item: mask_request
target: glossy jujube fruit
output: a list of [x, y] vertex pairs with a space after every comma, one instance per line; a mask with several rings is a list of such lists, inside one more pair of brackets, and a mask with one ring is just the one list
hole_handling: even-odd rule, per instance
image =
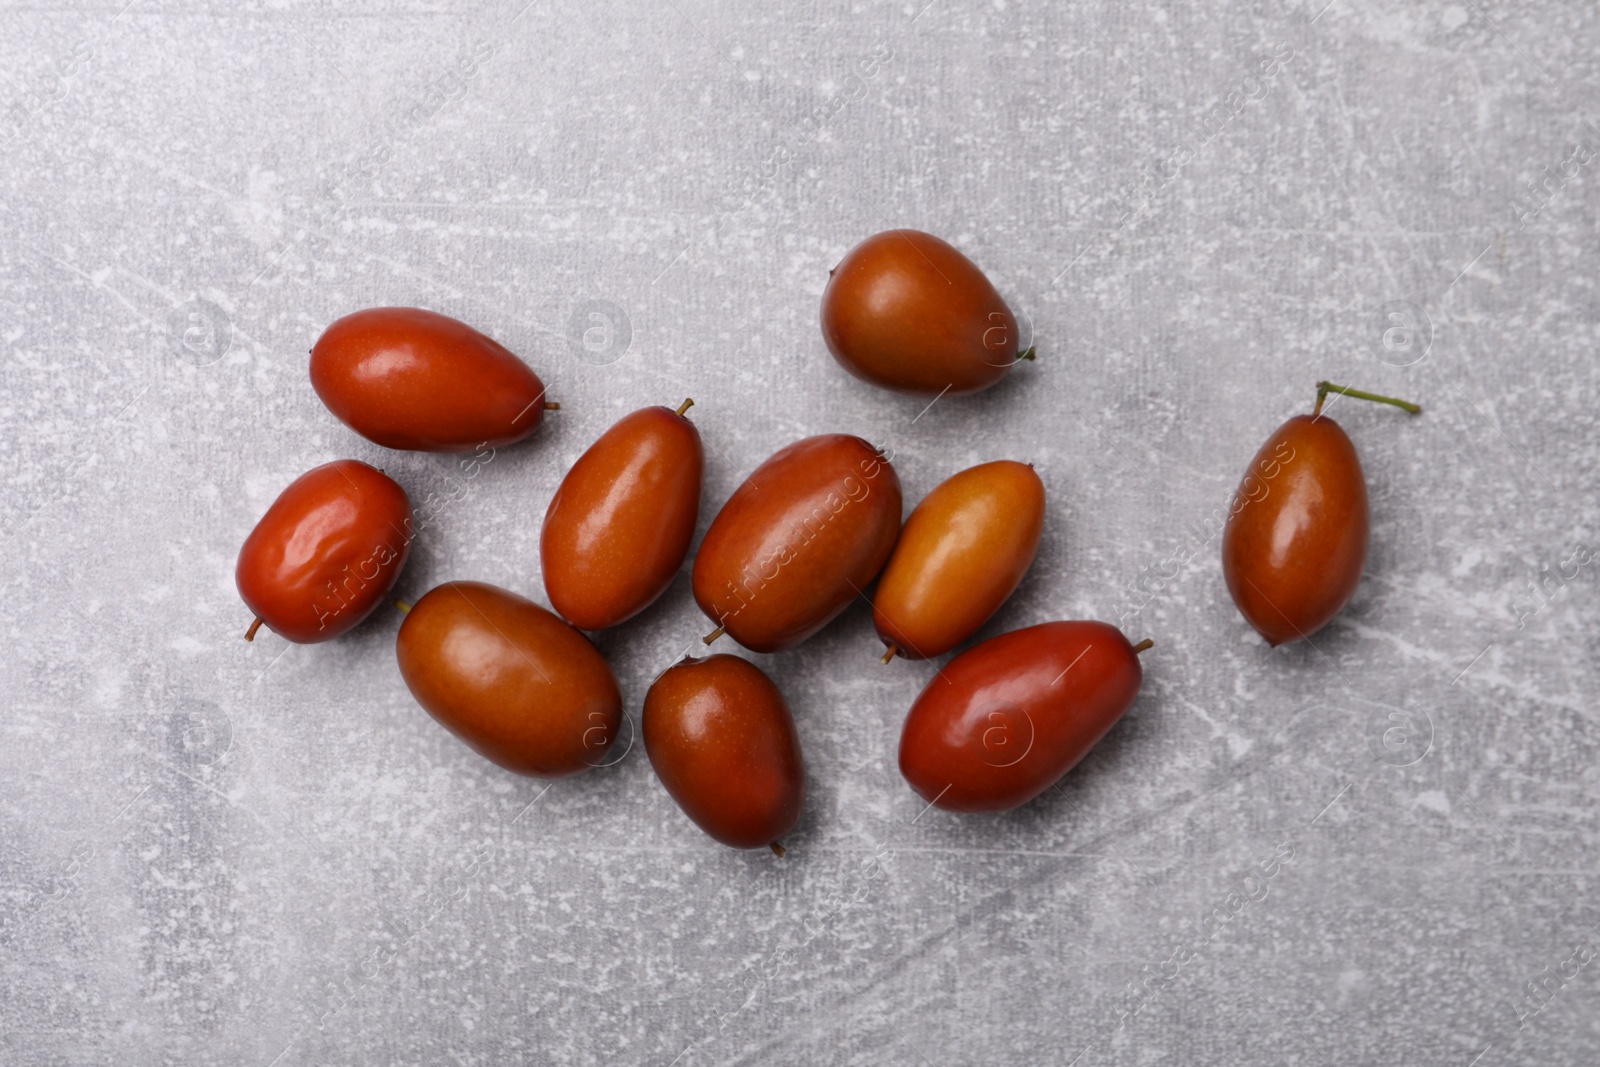
[[469, 451], [481, 445], [499, 448], [527, 438], [539, 426], [546, 406], [544, 385], [529, 366], [502, 345], [464, 323], [441, 314], [417, 308], [387, 307], [357, 311], [330, 324], [311, 350], [310, 377], [316, 393], [332, 413], [353, 430], [377, 444], [396, 449], [443, 452]]
[[781, 855], [780, 838], [791, 830], [801, 814], [804, 797], [804, 772], [799, 740], [792, 717], [779, 689], [758, 667], [736, 656], [721, 654], [704, 659], [687, 659], [664, 672], [648, 690], [642, 715], [642, 732], [648, 759], [664, 787], [685, 814], [713, 839], [736, 848], [771, 847]]
[[584, 635], [538, 604], [496, 586], [478, 582], [449, 582], [430, 591], [408, 611], [399, 632], [396, 651], [401, 674], [419, 705], [470, 747], [499, 766], [524, 775], [552, 778], [576, 774], [603, 763], [617, 735], [622, 716], [620, 690], [606, 660]]
[[1420, 411], [1414, 404], [1320, 383], [1315, 412], [1290, 418], [1257, 451], [1232, 501], [1222, 541], [1223, 572], [1228, 589], [1245, 619], [1273, 646], [1313, 635], [1336, 615], [1355, 592], [1364, 568], [1370, 532], [1366, 481], [1355, 446], [1341, 427], [1321, 410], [1327, 392], [1337, 392]]
[[882, 453], [860, 438], [836, 434], [806, 438], [777, 452], [754, 471], [722, 507], [702, 541], [693, 567], [693, 592], [702, 611], [743, 646], [761, 653], [793, 648], [827, 624], [868, 588], [888, 558], [900, 528], [902, 500], [898, 476]]
[[852, 249], [831, 273], [821, 304], [821, 329], [830, 352], [847, 371], [865, 380], [893, 390], [926, 395], [972, 393], [995, 385], [1020, 358], [1032, 358], [1032, 350], [1019, 352], [1020, 335], [1012, 312], [981, 270], [957, 249], [929, 233], [902, 229], [876, 234]]
[[932, 490], [908, 516], [874, 596], [874, 622], [880, 638], [889, 646], [885, 662], [897, 654], [917, 660], [945, 654], [979, 629], [1009, 599], [1033, 561], [1044, 525], [1045, 487], [1030, 465], [1004, 460], [978, 465], [955, 474]]
[[1105, 623], [1090, 621], [1062, 621], [1042, 624], [997, 636], [952, 659], [928, 684], [913, 705], [904, 725], [899, 752], [900, 770], [912, 788], [928, 802], [946, 810], [962, 812], [1005, 811], [1030, 801], [1062, 777], [1112, 728], [1137, 696], [1143, 676], [1138, 655], [1149, 643], [1132, 647], [1120, 631]]
[[261, 623], [292, 642], [314, 644], [347, 632], [370, 614], [397, 580], [407, 560], [412, 533], [410, 501], [404, 489], [382, 472], [356, 460], [339, 460], [315, 468], [296, 479], [281, 493], [244, 541], [236, 566], [236, 584], [241, 597], [257, 619], [246, 636], [252, 638]]
[[564, 478], [548, 508], [541, 533], [540, 550], [544, 582], [552, 606], [574, 626], [595, 631], [618, 624], [643, 610], [665, 591], [687, 555], [698, 517], [704, 461], [701, 439], [694, 425], [683, 415], [692, 400], [681, 408], [649, 407], [627, 415], [603, 434], [578, 460]]

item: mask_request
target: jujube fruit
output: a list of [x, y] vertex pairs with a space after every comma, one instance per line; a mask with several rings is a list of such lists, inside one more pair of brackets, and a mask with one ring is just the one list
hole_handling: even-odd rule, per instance
[[958, 812], [992, 812], [1012, 809], [1038, 796], [1077, 764], [1123, 715], [1139, 692], [1142, 676], [1139, 655], [1151, 642], [1131, 646], [1121, 632], [1104, 622], [1064, 621], [1038, 625], [994, 637], [955, 657], [928, 684], [913, 704], [904, 724], [899, 752], [901, 773], [916, 792], [935, 807]]
[[777, 452], [754, 471], [721, 508], [702, 541], [693, 566], [693, 591], [699, 607], [720, 627], [707, 641], [725, 631], [742, 645], [757, 652], [772, 652], [794, 647], [826, 625], [867, 589], [888, 558], [900, 528], [902, 500], [898, 477], [888, 460], [864, 439], [836, 434], [806, 438]]
[[947, 653], [979, 629], [1008, 599], [1032, 564], [1044, 525], [1045, 488], [1031, 465], [1004, 460], [979, 465], [955, 474], [933, 489], [915, 508], [905, 522], [874, 596], [874, 622], [880, 638], [888, 645], [885, 662], [896, 654], [915, 659], [932, 658]]
[[587, 637], [535, 602], [489, 584], [459, 580], [436, 587], [410, 608], [400, 628], [396, 650], [400, 671], [411, 693], [426, 711], [475, 751], [503, 768], [525, 775], [552, 778], [577, 774], [603, 762], [618, 733], [622, 715], [620, 691], [609, 665]]
[[832, 272], [821, 302], [821, 327], [828, 349], [845, 369], [862, 379], [893, 390], [927, 395], [972, 393], [995, 385], [1019, 359], [1032, 359], [1032, 349], [1019, 353], [1020, 335], [1012, 312], [981, 270], [957, 249], [929, 233], [903, 229], [876, 234], [852, 249]]
[[311, 350], [310, 375], [314, 389], [329, 410], [354, 431], [382, 446], [403, 450], [461, 452], [483, 445], [499, 448], [527, 438], [538, 427], [547, 405], [544, 385], [529, 366], [502, 345], [464, 323], [437, 313], [417, 308], [387, 307], [358, 311], [337, 320], [326, 329]]
[[630, 413], [606, 431], [577, 461], [563, 479], [546, 512], [539, 545], [543, 576], [552, 607], [574, 626], [595, 631], [618, 624], [643, 610], [665, 591], [687, 555], [698, 517], [704, 463], [703, 448], [697, 429], [683, 414], [692, 400], [678, 410], [653, 406]]
[[720, 654], [702, 660], [688, 659], [668, 669], [652, 684], [645, 699], [641, 731], [650, 763], [665, 789], [687, 816], [715, 840], [735, 848], [771, 847], [781, 856], [780, 840], [798, 821], [804, 802], [804, 772], [799, 740], [790, 711], [776, 685], [756, 666], [736, 656]]
[[1366, 482], [1357, 451], [1345, 431], [1321, 410], [1328, 391], [1391, 404], [1419, 413], [1417, 405], [1322, 382], [1313, 414], [1293, 416], [1276, 431], [1254, 456], [1233, 500], [1222, 540], [1223, 574], [1232, 598], [1247, 621], [1273, 646], [1313, 635], [1341, 610], [1358, 586], [1364, 568], [1369, 538], [1369, 518]]
[[311, 469], [285, 488], [244, 541], [236, 566], [237, 591], [257, 619], [246, 636], [252, 638], [261, 624], [295, 643], [314, 643], [340, 636], [367, 618], [394, 584], [406, 564], [412, 535], [410, 501], [404, 489], [382, 472], [357, 460], [339, 460]]

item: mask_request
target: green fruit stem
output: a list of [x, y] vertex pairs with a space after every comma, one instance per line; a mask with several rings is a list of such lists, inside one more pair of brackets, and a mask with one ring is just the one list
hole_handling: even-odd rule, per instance
[[1359, 399], [1393, 405], [1414, 414], [1419, 414], [1423, 411], [1420, 406], [1412, 402], [1337, 385], [1327, 381], [1319, 381], [1317, 385], [1317, 397], [1313, 415], [1320, 415], [1327, 394], [1331, 392]]

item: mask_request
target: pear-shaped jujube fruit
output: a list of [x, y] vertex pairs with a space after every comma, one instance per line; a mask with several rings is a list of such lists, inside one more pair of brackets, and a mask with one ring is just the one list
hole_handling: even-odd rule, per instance
[[1043, 528], [1045, 501], [1044, 486], [1031, 465], [1005, 460], [982, 464], [957, 473], [932, 490], [910, 514], [879, 582], [874, 599], [874, 620], [879, 636], [890, 647], [886, 660], [896, 654], [915, 659], [933, 658], [949, 651], [976, 632], [1010, 597], [1033, 561]]
[[253, 529], [241, 549], [236, 566], [236, 584], [242, 599], [261, 623], [292, 642], [313, 643], [335, 638], [357, 625], [373, 611], [398, 578], [405, 565], [413, 533], [411, 506], [405, 490], [382, 472], [356, 460], [340, 460], [314, 468], [288, 485]]
[[551, 779], [576, 774], [604, 763], [621, 723], [621, 699], [617, 682], [604, 658], [582, 633], [534, 602], [486, 583], [449, 582], [430, 591], [408, 611], [397, 638], [397, 658], [402, 676], [417, 702], [445, 727], [485, 758], [513, 772]]
[[1037, 625], [989, 639], [955, 658], [938, 672], [915, 701], [904, 725], [899, 752], [900, 770], [913, 789], [932, 805], [956, 812], [991, 812], [1012, 809], [1040, 795], [1080, 761], [1123, 715], [1138, 693], [1143, 675], [1138, 655], [1149, 643], [1133, 647], [1115, 627], [1097, 621], [1064, 621]]
[[384, 307], [357, 311], [330, 324], [311, 351], [310, 375], [313, 387], [328, 409], [349, 427], [376, 444], [395, 449], [444, 452], [469, 451], [481, 445], [497, 448], [525, 439], [539, 426], [546, 406], [544, 385], [528, 365], [499, 343], [460, 321], [418, 308]]
[[720, 510], [702, 541], [693, 568], [693, 594], [704, 613], [742, 645], [757, 652], [772, 652], [794, 647], [826, 625], [867, 589], [887, 561], [900, 528], [902, 497], [897, 473], [880, 451], [859, 438], [846, 435], [824, 435], [801, 440], [779, 451], [754, 471]]
[[1344, 430], [1321, 410], [1327, 392], [1336, 392], [1421, 411], [1410, 403], [1321, 383], [1314, 414], [1293, 416], [1274, 433], [1255, 455], [1232, 501], [1222, 541], [1223, 574], [1230, 593], [1245, 619], [1273, 646], [1314, 635], [1343, 608], [1359, 584], [1365, 564], [1370, 530], [1366, 481], [1356, 449]]
[[1019, 332], [1013, 314], [983, 272], [957, 249], [935, 236], [903, 228], [874, 235], [851, 250], [832, 272], [823, 296], [821, 312], [822, 334], [831, 353], [844, 368], [862, 379], [893, 390], [926, 395], [961, 395], [995, 385], [1020, 358], [1032, 358], [1032, 351], [1019, 352]]
[[804, 797], [804, 772], [798, 733], [779, 688], [758, 668], [741, 658], [723, 654], [700, 660], [688, 659], [668, 669], [652, 685], [645, 699], [641, 729], [648, 757], [663, 786], [686, 815], [715, 840], [738, 849], [771, 846], [781, 853], [778, 840], [792, 829], [801, 814]]
[[612, 426], [578, 460], [564, 478], [546, 512], [539, 548], [545, 584], [552, 606], [574, 626], [595, 631], [618, 624], [643, 610], [664, 592], [687, 556], [698, 517], [704, 461], [701, 440], [694, 425], [682, 415], [690, 400], [678, 411], [656, 406], [635, 411]]

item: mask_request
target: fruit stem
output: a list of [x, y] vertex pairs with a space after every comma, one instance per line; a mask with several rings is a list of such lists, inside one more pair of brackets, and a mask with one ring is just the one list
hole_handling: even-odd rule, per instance
[[725, 627], [719, 626], [712, 632], [703, 638], [703, 643], [707, 645], [711, 644], [719, 638], [726, 632]]
[[259, 629], [263, 624], [263, 620], [259, 617], [255, 617], [252, 622], [245, 635], [246, 642], [253, 642], [255, 636]]
[[1320, 415], [1326, 396], [1330, 392], [1365, 400], [1393, 405], [1414, 414], [1421, 414], [1422, 408], [1417, 404], [1407, 401], [1337, 385], [1327, 381], [1319, 381], [1317, 385], [1317, 399], [1313, 413], [1314, 417]]
[[781, 842], [773, 842], [768, 845], [771, 850], [777, 857], [782, 858], [786, 856], [786, 849]]
[[547, 401], [543, 405], [544, 410], [549, 411], [557, 411], [561, 410], [561, 404], [558, 402]]
[[409, 612], [412, 608], [412, 605], [403, 600], [397, 599], [394, 602], [396, 608], [404, 614]]
[[1137, 644], [1132, 646], [1132, 650], [1135, 654], [1139, 654], [1155, 646], [1154, 641], [1147, 638], [1142, 640]]
[[694, 398], [686, 398], [684, 402], [676, 409], [675, 414], [681, 417], [683, 417], [688, 409], [694, 405]]
[[881, 663], [886, 665], [894, 658], [898, 651], [898, 647], [894, 643], [890, 643], [885, 653], [880, 660]]
[[1036, 346], [1030, 346], [1028, 349], [1019, 353], [1016, 358], [1018, 361], [1025, 360], [1033, 361], [1036, 360]]

